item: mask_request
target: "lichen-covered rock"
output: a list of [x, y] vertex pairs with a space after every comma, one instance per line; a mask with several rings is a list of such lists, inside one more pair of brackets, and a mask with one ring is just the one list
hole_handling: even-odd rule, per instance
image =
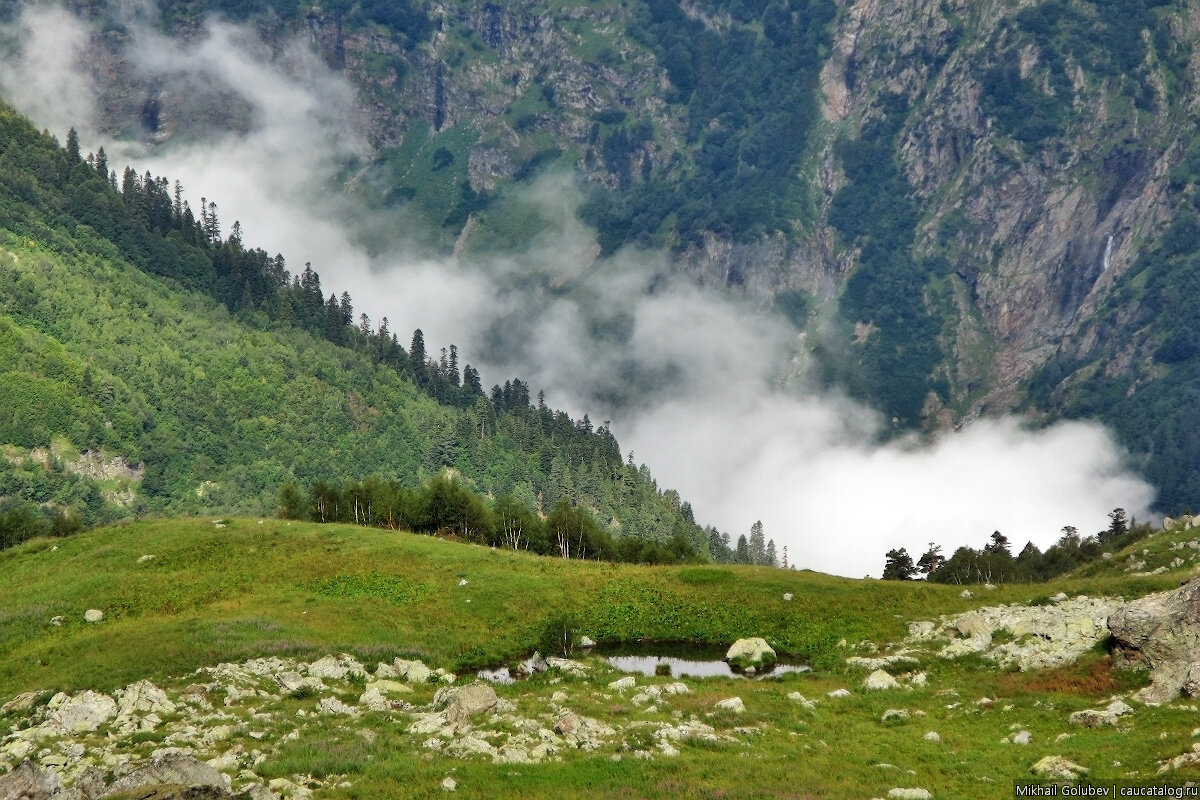
[[1167, 702], [1186, 692], [1191, 696], [1200, 696], [1200, 671], [1193, 675], [1194, 665], [1200, 664], [1200, 579], [1192, 579], [1177, 589], [1150, 595], [1126, 604], [1114, 611], [1108, 619], [1108, 627], [1116, 641], [1117, 661], [1119, 665], [1149, 667], [1152, 685], [1139, 691], [1136, 697], [1143, 702], [1154, 703]]
[[1054, 780], [1072, 780], [1088, 772], [1088, 769], [1069, 760], [1059, 755], [1050, 755], [1041, 759], [1031, 766], [1031, 772], [1035, 775]]
[[893, 689], [897, 688], [899, 684], [895, 677], [883, 670], [876, 670], [869, 675], [864, 681], [862, 685], [864, 689], [875, 691]]
[[734, 713], [741, 713], [745, 711], [745, 706], [743, 700], [739, 697], [733, 697], [721, 700], [715, 704], [715, 708], [721, 710], [730, 711]]
[[62, 790], [60, 777], [52, 770], [39, 768], [26, 759], [20, 763], [16, 768], [7, 774], [0, 776], [0, 798], [16, 800], [49, 800]]
[[109, 787], [108, 794], [114, 794], [144, 787], [152, 787], [162, 785], [171, 785], [179, 787], [210, 787], [226, 793], [230, 787], [230, 778], [210, 766], [185, 753], [168, 753], [153, 759], [148, 763], [139, 766], [119, 779]]
[[88, 690], [74, 696], [69, 696], [63, 693], [56, 694], [48, 704], [49, 715], [45, 724], [47, 728], [69, 734], [94, 731], [117, 716], [118, 708], [117, 703], [107, 695]]
[[738, 639], [728, 650], [725, 658], [734, 668], [743, 669], [750, 667], [757, 669], [774, 664], [777, 659], [776, 653], [765, 640], [759, 637]]

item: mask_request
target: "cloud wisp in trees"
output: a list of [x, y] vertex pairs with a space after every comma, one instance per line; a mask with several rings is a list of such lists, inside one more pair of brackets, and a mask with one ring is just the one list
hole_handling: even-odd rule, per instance
[[[758, 310], [744, 298], [703, 290], [674, 273], [665, 255], [627, 251], [597, 265], [594, 234], [577, 218], [578, 190], [568, 178], [550, 176], [528, 189], [523, 198], [550, 225], [522, 254], [419, 258], [410, 244], [423, 235], [410, 222], [360, 205], [353, 194], [331, 193], [366, 157], [352, 87], [297, 41], [274, 51], [247, 30], [218, 21], [189, 43], [171, 40], [136, 20], [128, 21], [126, 55], [139, 75], [170, 91], [203, 90], [187, 113], [200, 120], [215, 96], [244, 110], [230, 130], [212, 126], [139, 141], [106, 141], [91, 124], [95, 88], [77, 56], [89, 41], [86, 25], [62, 10], [26, 10], [10, 43], [18, 52], [0, 65], [0, 88], [10, 102], [61, 137], [71, 124], [83, 131], [85, 146], [105, 145], [111, 162], [180, 179], [194, 205], [202, 194], [217, 202], [223, 222], [242, 221], [248, 243], [286, 256], [294, 271], [311, 260], [329, 290], [349, 290], [359, 311], [399, 332], [421, 327], [432, 346], [455, 342], [488, 381], [518, 374], [546, 392], [552, 404], [611, 423], [622, 444], [693, 505], [698, 519], [738, 536], [761, 518], [768, 536], [799, 566], [849, 575], [879, 574], [886, 550], [903, 546], [917, 551], [933, 540], [948, 554], [960, 545], [983, 546], [992, 530], [1002, 530], [1018, 549], [1028, 539], [1046, 548], [1065, 524], [1089, 532], [1106, 528], [1108, 511], [1118, 504], [1142, 516], [1152, 501], [1151, 489], [1125, 468], [1119, 448], [1100, 426], [1076, 422], [1031, 431], [1014, 419], [985, 420], [930, 441], [884, 438], [885, 423], [875, 412], [832, 391], [818, 391], [796, 377], [784, 388], [780, 377], [804, 372], [795, 334], [784, 320]], [[355, 234], [365, 219], [374, 234], [371, 250]]]

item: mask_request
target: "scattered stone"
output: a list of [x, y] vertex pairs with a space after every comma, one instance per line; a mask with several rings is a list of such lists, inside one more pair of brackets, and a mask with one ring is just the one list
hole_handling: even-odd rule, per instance
[[52, 626], [59, 627], [63, 625], [65, 621], [65, 617], [58, 615], [51, 618], [50, 623]]
[[468, 585], [468, 580], [464, 578], [465, 579], [460, 579], [460, 580], [458, 584], [460, 587]]
[[970, 599], [973, 597], [973, 593], [969, 589], [965, 589], [960, 593], [960, 597], [966, 599]]
[[881, 722], [886, 722], [893, 719], [898, 719], [905, 720], [909, 719], [911, 715], [909, 709], [887, 709], [881, 717]]
[[1041, 759], [1031, 766], [1031, 772], [1035, 775], [1053, 780], [1073, 780], [1088, 772], [1087, 768], [1070, 761], [1060, 755], [1050, 755]]
[[441, 788], [448, 792], [454, 792], [457, 788], [457, 783], [454, 778], [447, 776], [441, 783]]
[[310, 677], [343, 681], [352, 676], [357, 677], [365, 677], [367, 673], [365, 667], [350, 655], [344, 654], [336, 657], [327, 656], [308, 665], [307, 671]]
[[742, 713], [746, 710], [744, 703], [740, 697], [733, 697], [719, 701], [715, 704], [715, 708], [736, 713]]
[[1032, 741], [1033, 737], [1031, 731], [1023, 730], [1012, 736], [1011, 740], [1013, 744], [1022, 745], [1029, 745]]
[[937, 743], [941, 743], [941, 737], [937, 732], [933, 731], [929, 731], [923, 736], [923, 740]]
[[915, 657], [908, 654], [907, 650], [890, 655], [872, 658], [864, 657], [852, 657], [845, 659], [848, 666], [870, 670], [877, 670], [891, 666], [909, 664], [918, 664], [919, 660]]
[[937, 625], [934, 621], [915, 621], [909, 623], [908, 627], [910, 640], [919, 641], [927, 641], [933, 638]]
[[429, 682], [429, 680], [433, 675], [433, 671], [421, 662], [417, 660], [405, 660], [397, 658], [394, 662], [394, 666], [398, 677], [403, 677], [411, 684], [424, 684]]
[[776, 653], [765, 640], [759, 637], [738, 639], [728, 650], [725, 659], [732, 666], [736, 669], [746, 669], [751, 667], [758, 669], [773, 664], [777, 659]]
[[794, 598], [794, 594], [790, 592], [786, 592], [783, 596], [784, 601], [791, 602]]
[[788, 699], [793, 700], [803, 707], [809, 709], [815, 709], [817, 705], [817, 701], [808, 699], [800, 692], [793, 691], [787, 694]]
[[84, 614], [84, 621], [90, 623], [96, 623], [102, 621], [104, 617], [103, 611], [96, 609], [87, 609]]
[[827, 697], [832, 698], [841, 698], [848, 697], [852, 694], [850, 691], [844, 688], [838, 688], [827, 693]]
[[1119, 715], [1092, 709], [1074, 712], [1070, 716], [1067, 722], [1071, 725], [1089, 728], [1095, 728], [1107, 726], [1117, 726]]
[[579, 643], [581, 648], [586, 649], [595, 647], [596, 642], [587, 635], [582, 635]]
[[137, 559], [137, 563], [142, 564], [153, 560], [157, 557], [152, 554], [144, 554]]
[[868, 676], [864, 681], [862, 685], [864, 689], [875, 691], [893, 689], [898, 687], [899, 685], [894, 676], [881, 669], [877, 669]]
[[334, 697], [325, 697], [320, 700], [317, 707], [317, 713], [324, 715], [338, 715], [359, 716], [362, 712], [357, 708], [353, 707]]
[[1058, 604], [1064, 602], [1068, 599], [1068, 595], [1063, 592], [1059, 592], [1049, 598], [1052, 603]]
[[932, 795], [928, 790], [921, 788], [894, 788], [889, 790], [887, 795], [890, 800], [931, 800]]
[[634, 688], [636, 685], [636, 680], [634, 676], [627, 676], [609, 683], [608, 688], [615, 691], [625, 691]]

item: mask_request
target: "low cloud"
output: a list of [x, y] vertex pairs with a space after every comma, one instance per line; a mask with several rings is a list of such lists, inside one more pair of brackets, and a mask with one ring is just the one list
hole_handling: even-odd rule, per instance
[[[415, 258], [406, 244], [423, 233], [397, 227], [393, 247], [367, 252], [347, 221], [368, 218], [375, 233], [390, 222], [327, 190], [366, 150], [359, 138], [352, 87], [296, 41], [277, 54], [239, 27], [215, 22], [192, 43], [175, 42], [132, 20], [126, 55], [145, 78], [210, 81], [251, 109], [245, 130], [147, 147], [137, 142], [103, 142], [113, 162], [181, 180], [194, 206], [201, 194], [217, 202], [224, 225], [241, 220], [248, 243], [285, 255], [294, 271], [310, 260], [322, 276], [326, 292], [349, 290], [357, 308], [377, 322], [386, 315], [393, 331], [422, 327], [432, 348], [455, 342], [491, 382], [517, 374], [547, 392], [549, 402], [599, 422], [608, 419], [625, 449], [650, 466], [661, 486], [675, 488], [692, 503], [699, 520], [738, 536], [762, 519], [767, 535], [797, 566], [852, 576], [880, 573], [886, 550], [903, 545], [916, 555], [931, 541], [950, 553], [959, 545], [981, 546], [999, 529], [1019, 548], [1028, 540], [1045, 549], [1068, 524], [1087, 534], [1107, 527], [1107, 512], [1117, 505], [1144, 517], [1153, 499], [1151, 488], [1124, 467], [1125, 459], [1110, 435], [1098, 425], [1072, 421], [1033, 431], [1014, 419], [986, 419], [931, 440], [885, 440], [883, 420], [873, 410], [833, 392], [781, 386], [780, 372], [797, 373], [794, 333], [786, 323], [738, 298], [704, 290], [676, 276], [664, 255], [628, 252], [591, 267], [595, 236], [574, 214], [579, 198], [572, 182], [559, 176], [540, 181], [524, 198], [554, 223], [520, 257], [441, 259]], [[0, 89], [11, 103], [61, 136], [70, 124], [87, 131], [94, 94], [76, 56], [88, 40], [85, 26], [60, 9], [26, 11], [18, 50], [0, 65]]]

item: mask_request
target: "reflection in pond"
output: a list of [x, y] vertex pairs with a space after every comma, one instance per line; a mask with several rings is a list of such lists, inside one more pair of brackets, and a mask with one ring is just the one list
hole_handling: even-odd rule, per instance
[[[624, 672], [639, 673], [647, 676], [667, 674], [676, 677], [747, 677], [736, 671], [723, 659], [724, 651], [702, 646], [684, 644], [640, 643], [607, 647], [593, 654], [600, 656], [612, 666]], [[758, 672], [757, 677], [777, 676], [785, 673], [810, 671], [811, 667], [805, 664], [783, 660], [766, 670]]]
[[[619, 644], [577, 651], [574, 657], [589, 656], [600, 658], [620, 671], [650, 676], [659, 675], [700, 678], [709, 677], [751, 677], [734, 670], [723, 658], [724, 650], [698, 645], [674, 643], [646, 643]], [[517, 664], [481, 669], [476, 673], [479, 678], [493, 683], [510, 684], [536, 671], [535, 658], [531, 656]], [[778, 676], [787, 673], [799, 673], [811, 671], [811, 667], [802, 663], [785, 659], [778, 662], [772, 667], [757, 674], [758, 678]], [[543, 661], [541, 668], [546, 668]]]

